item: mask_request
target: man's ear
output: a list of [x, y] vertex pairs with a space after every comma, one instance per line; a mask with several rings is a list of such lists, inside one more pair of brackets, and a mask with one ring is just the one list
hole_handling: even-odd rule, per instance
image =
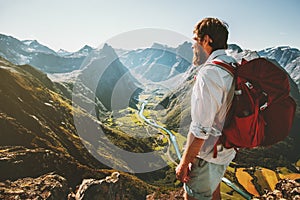
[[212, 47], [212, 45], [213, 41], [209, 35], [205, 35], [205, 37], [208, 43], [208, 45]]
[[203, 41], [207, 43], [208, 45], [212, 47], [212, 45], [213, 41], [209, 35], [206, 35], [203, 37]]

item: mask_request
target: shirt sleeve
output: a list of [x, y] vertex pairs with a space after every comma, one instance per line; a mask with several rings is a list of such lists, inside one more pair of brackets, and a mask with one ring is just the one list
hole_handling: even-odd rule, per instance
[[192, 121], [190, 125], [190, 131], [195, 137], [203, 139], [207, 139], [211, 135], [216, 136], [220, 136], [221, 132], [214, 127], [214, 123], [216, 115], [218, 112], [222, 104], [224, 95], [224, 90], [222, 85], [223, 81], [218, 72], [219, 71], [213, 68], [205, 67], [199, 70], [195, 84], [193, 88], [191, 100], [191, 115]]

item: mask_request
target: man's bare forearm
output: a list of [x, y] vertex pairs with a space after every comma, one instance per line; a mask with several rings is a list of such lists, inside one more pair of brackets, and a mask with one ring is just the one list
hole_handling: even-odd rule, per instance
[[184, 166], [186, 166], [194, 160], [199, 153], [200, 150], [204, 142], [204, 140], [199, 138], [194, 137], [193, 134], [189, 133], [188, 135], [188, 139], [187, 144], [191, 144], [187, 146], [183, 154], [180, 164]]

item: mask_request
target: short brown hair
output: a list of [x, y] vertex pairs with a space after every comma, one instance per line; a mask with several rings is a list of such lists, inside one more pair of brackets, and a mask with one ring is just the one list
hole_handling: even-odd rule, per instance
[[208, 35], [212, 40], [212, 42], [208, 44], [212, 47], [213, 51], [219, 49], [227, 49], [228, 31], [228, 24], [216, 18], [205, 18], [199, 22], [195, 27], [195, 28], [193, 32], [195, 35], [194, 39], [198, 41], [202, 41], [203, 40], [205, 35]]

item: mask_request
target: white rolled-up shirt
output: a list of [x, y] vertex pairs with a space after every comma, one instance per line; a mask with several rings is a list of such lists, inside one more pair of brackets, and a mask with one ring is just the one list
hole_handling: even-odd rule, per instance
[[213, 158], [214, 146], [222, 132], [222, 130], [226, 115], [232, 100], [234, 91], [234, 87], [232, 83], [233, 79], [232, 75], [225, 70], [212, 63], [212, 60], [217, 60], [229, 63], [235, 63], [236, 61], [223, 50], [216, 50], [211, 54], [207, 60], [199, 70], [193, 89], [191, 99], [191, 116], [192, 120], [189, 131], [189, 137], [194, 137], [204, 139], [204, 143], [197, 156], [209, 162], [217, 164], [229, 164], [235, 156], [236, 152], [233, 148], [228, 149], [224, 148], [220, 145], [217, 146], [218, 152], [216, 158]]

